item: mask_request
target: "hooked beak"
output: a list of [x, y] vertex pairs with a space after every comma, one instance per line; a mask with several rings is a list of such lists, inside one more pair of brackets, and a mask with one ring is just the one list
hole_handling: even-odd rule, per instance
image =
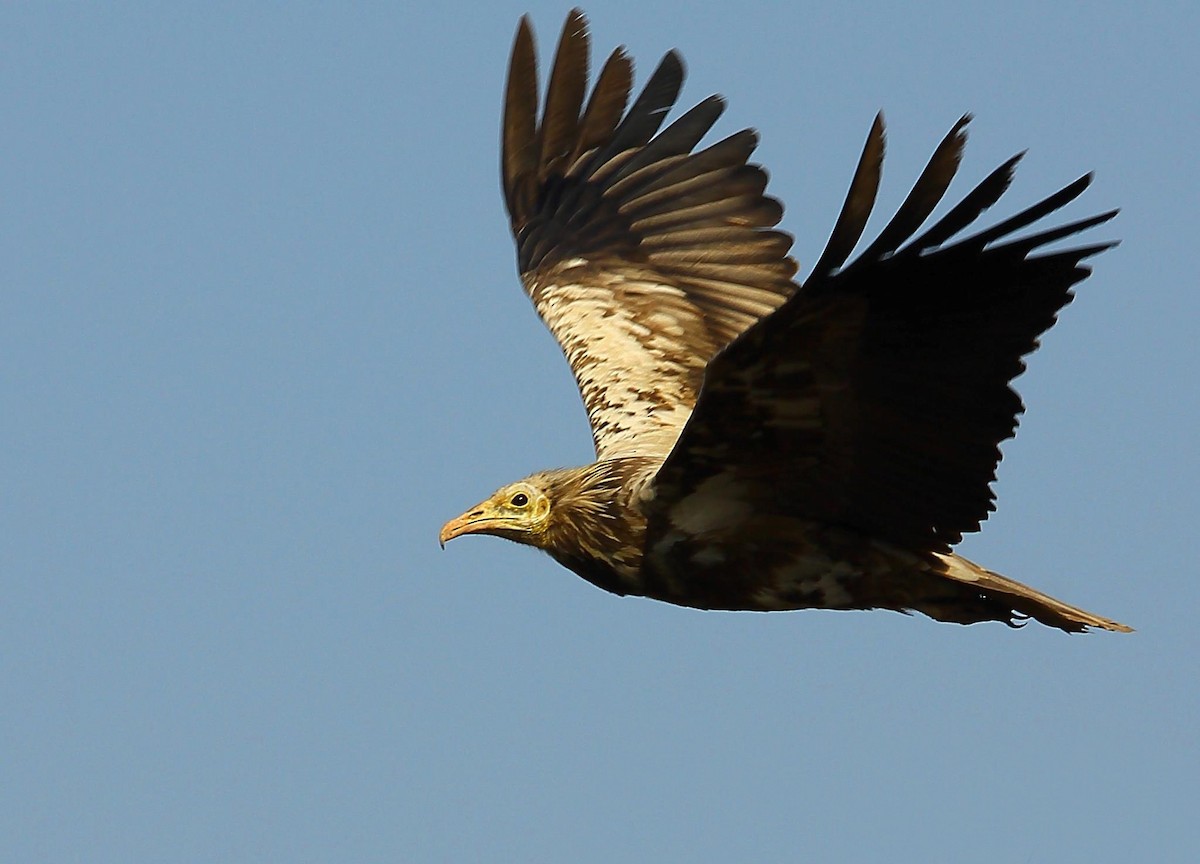
[[468, 534], [483, 534], [492, 533], [504, 524], [504, 520], [489, 515], [486, 501], [469, 510], [465, 513], [449, 521], [442, 527], [439, 537], [440, 544], [443, 549], [447, 542], [457, 537]]

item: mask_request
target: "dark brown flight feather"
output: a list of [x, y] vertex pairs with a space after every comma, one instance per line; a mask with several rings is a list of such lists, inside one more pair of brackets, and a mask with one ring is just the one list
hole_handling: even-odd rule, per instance
[[522, 18], [513, 49], [503, 120], [501, 174], [523, 285], [572, 367], [589, 415], [598, 461], [583, 468], [542, 472], [504, 488], [443, 528], [442, 541], [467, 533], [489, 533], [537, 546], [602, 589], [706, 609], [890, 608], [955, 622], [1036, 620], [1064, 630], [1129, 629], [982, 568], [950, 551], [991, 512], [999, 443], [1013, 435], [1023, 406], [1010, 384], [1089, 269], [1083, 262], [1112, 243], [1049, 251], [1050, 244], [1109, 220], [1115, 210], [1024, 236], [1014, 236], [1083, 193], [1089, 175], [989, 229], [960, 237], [1007, 190], [1020, 155], [1005, 162], [920, 235], [960, 167], [969, 114], [952, 126], [892, 219], [856, 259], [845, 264], [864, 233], [879, 187], [884, 149], [883, 116], [876, 117], [828, 243], [803, 288], [795, 285], [790, 236], [775, 229], [783, 208], [766, 193], [767, 173], [749, 162], [758, 138], [747, 129], [697, 150], [726, 107], [712, 95], [662, 128], [683, 84], [683, 62], [669, 51], [628, 110], [633, 66], [621, 48], [612, 53], [587, 97], [589, 38], [582, 12], [568, 14], [539, 114], [536, 54], [530, 23]]

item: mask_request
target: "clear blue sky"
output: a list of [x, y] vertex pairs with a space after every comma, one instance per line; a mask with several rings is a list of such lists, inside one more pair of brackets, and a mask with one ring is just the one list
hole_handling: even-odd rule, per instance
[[[0, 861], [296, 862], [1187, 861], [1195, 856], [1199, 791], [1196, 523], [1200, 502], [1197, 229], [1197, 5], [1183, 1], [1138, 7], [1123, 3], [850, 4], [608, 3], [589, 8], [597, 50], [627, 43], [643, 76], [671, 46], [688, 59], [687, 104], [719, 90], [731, 103], [718, 134], [754, 125], [804, 273], [825, 241], [874, 113], [885, 109], [890, 134], [882, 205], [890, 213], [957, 116], [975, 112], [959, 194], [1014, 151], [1030, 150], [998, 219], [1091, 169], [1098, 179], [1070, 215], [1124, 208], [1097, 236], [1117, 238], [1019, 383], [1029, 409], [1000, 469], [998, 514], [960, 548], [973, 559], [1138, 628], [1133, 636], [946, 625], [890, 613], [707, 614], [603, 594], [535, 552], [493, 539], [463, 539], [439, 551], [438, 526], [495, 487], [536, 469], [590, 460], [590, 436], [566, 366], [519, 289], [497, 181], [499, 101], [511, 38], [525, 3], [355, 5], [8, 4], [0, 17]], [[566, 5], [533, 5], [543, 57], [556, 39]]]

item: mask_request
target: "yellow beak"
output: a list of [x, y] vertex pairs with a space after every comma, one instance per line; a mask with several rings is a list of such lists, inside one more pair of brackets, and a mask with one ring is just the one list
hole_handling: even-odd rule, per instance
[[489, 502], [484, 501], [461, 515], [449, 521], [442, 527], [439, 537], [440, 544], [443, 548], [447, 542], [457, 537], [468, 534], [483, 534], [492, 533], [505, 524], [505, 520], [491, 516]]

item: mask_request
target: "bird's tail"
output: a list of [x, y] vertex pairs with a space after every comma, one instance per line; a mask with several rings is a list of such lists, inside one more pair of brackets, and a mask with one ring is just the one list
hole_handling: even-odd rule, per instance
[[943, 575], [976, 593], [981, 601], [993, 610], [1008, 609], [1008, 618], [1011, 624], [1013, 611], [1068, 632], [1082, 632], [1091, 627], [1120, 632], [1132, 632], [1132, 628], [1065, 603], [1021, 583], [989, 570], [955, 554], [936, 554], [945, 568]]

